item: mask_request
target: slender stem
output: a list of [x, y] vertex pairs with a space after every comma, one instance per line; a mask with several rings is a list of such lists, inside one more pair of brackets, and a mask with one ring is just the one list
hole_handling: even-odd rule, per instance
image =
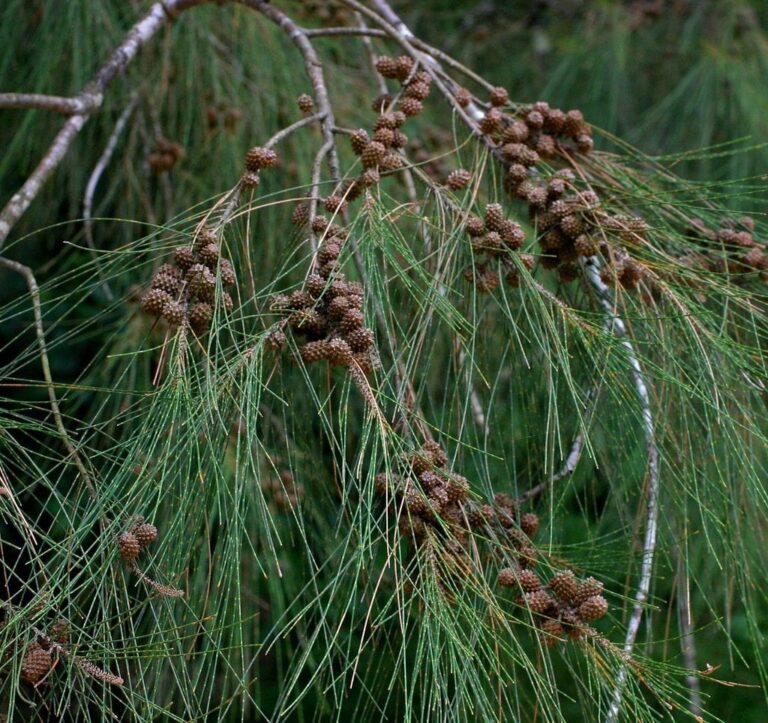
[[365, 37], [388, 37], [384, 31], [361, 26], [359, 27], [336, 27], [313, 29], [306, 29], [302, 32], [309, 38], [322, 37], [362, 36]]
[[[655, 429], [650, 397], [644, 373], [632, 344], [627, 337], [626, 325], [617, 312], [610, 290], [600, 277], [597, 258], [592, 257], [583, 263], [587, 278], [604, 310], [606, 330], [619, 339], [626, 352], [637, 395], [640, 400], [646, 444], [647, 470], [645, 531], [640, 575], [628, 624], [623, 650], [627, 657], [632, 655], [645, 604], [648, 599], [654, 564], [659, 513], [659, 469], [658, 450], [655, 439]], [[613, 723], [618, 719], [628, 667], [624, 664], [617, 675], [612, 701], [606, 719], [607, 723]]]
[[[93, 199], [100, 179], [111, 159], [121, 135], [138, 102], [138, 95], [134, 94], [129, 103], [119, 117], [102, 154], [95, 166], [87, 183], [84, 195], [83, 208], [84, 225], [86, 241], [91, 249], [96, 249], [93, 238], [92, 219]], [[114, 297], [107, 281], [103, 279], [103, 286], [108, 299], [112, 301]]]
[[284, 128], [273, 135], [265, 145], [266, 148], [272, 148], [282, 141], [292, 133], [312, 123], [323, 120], [325, 116], [324, 112], [319, 112], [303, 118]]
[[95, 485], [65, 427], [56, 395], [50, 368], [40, 303], [39, 289], [35, 278], [30, 269], [18, 262], [0, 256], [0, 264], [24, 277], [27, 284], [32, 303], [34, 318], [34, 323], [43, 375], [55, 424], [65, 446], [76, 466], [92, 497], [96, 499], [97, 495]]
[[680, 641], [682, 655], [685, 666], [689, 671], [684, 680], [689, 689], [689, 711], [695, 717], [700, 717], [703, 711], [699, 677], [696, 673], [697, 668], [696, 657], [696, 645], [691, 615], [690, 596], [690, 586], [686, 562], [679, 545], [675, 547], [678, 566], [677, 577], [677, 606], [681, 636]]

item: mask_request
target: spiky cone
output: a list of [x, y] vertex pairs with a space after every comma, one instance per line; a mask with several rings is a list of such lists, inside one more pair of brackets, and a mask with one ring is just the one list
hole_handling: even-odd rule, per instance
[[395, 131], [387, 127], [382, 127], [377, 130], [374, 133], [371, 140], [378, 142], [387, 147], [391, 145], [394, 139]]
[[540, 134], [536, 140], [534, 145], [534, 149], [540, 157], [546, 160], [552, 159], [557, 154], [557, 146], [555, 140], [552, 136], [545, 134]]
[[599, 241], [586, 234], [580, 234], [575, 238], [573, 246], [578, 255], [584, 257], [592, 256], [598, 253], [599, 249]]
[[463, 502], [466, 500], [469, 490], [469, 484], [466, 479], [458, 475], [454, 475], [449, 480], [447, 486], [448, 499], [450, 504], [458, 504]]
[[598, 596], [602, 594], [604, 588], [604, 584], [592, 576], [586, 578], [579, 583], [578, 589], [574, 599], [574, 604], [578, 606], [591, 597]]
[[240, 183], [242, 188], [249, 189], [253, 189], [257, 187], [260, 183], [260, 177], [258, 173], [250, 171], [246, 171], [240, 178]]
[[375, 62], [375, 68], [379, 74], [386, 78], [395, 79], [398, 77], [399, 70], [398, 61], [388, 56], [380, 56]]
[[517, 186], [528, 178], [529, 172], [526, 166], [520, 163], [512, 163], [508, 168], [505, 178], [505, 190], [512, 195], [516, 191]]
[[327, 330], [327, 318], [314, 309], [302, 309], [291, 314], [288, 319], [289, 323], [294, 331], [299, 334], [305, 334], [311, 337], [315, 337], [323, 336]]
[[542, 588], [542, 582], [537, 573], [532, 570], [522, 569], [518, 572], [517, 579], [517, 583], [524, 593], [535, 592]]
[[541, 631], [543, 639], [546, 645], [551, 646], [555, 645], [565, 637], [565, 631], [560, 621], [554, 618], [545, 618], [539, 621], [539, 627]]
[[606, 615], [609, 606], [607, 601], [602, 595], [598, 595], [587, 598], [579, 607], [578, 614], [581, 619], [586, 622], [592, 622], [600, 619]]
[[499, 107], [506, 105], [509, 101], [509, 95], [507, 90], [503, 87], [497, 86], [490, 91], [490, 96], [489, 98], [492, 106]]
[[566, 116], [562, 110], [554, 108], [548, 111], [544, 116], [544, 125], [543, 129], [549, 134], [558, 135], [562, 131]]
[[382, 159], [379, 166], [382, 172], [390, 172], [398, 170], [404, 166], [405, 162], [403, 157], [399, 153], [393, 152], [388, 152]]
[[460, 190], [466, 188], [471, 181], [472, 175], [467, 169], [456, 169], [449, 174], [446, 181], [446, 186], [452, 190]]
[[579, 584], [577, 579], [572, 570], [564, 570], [556, 572], [549, 581], [549, 587], [558, 599], [565, 603], [573, 603], [577, 595]]
[[768, 255], [759, 247], [756, 246], [752, 248], [744, 255], [743, 260], [744, 264], [755, 270], [762, 271], [768, 270]]
[[423, 111], [423, 105], [421, 101], [413, 97], [406, 96], [401, 100], [399, 105], [400, 109], [405, 115], [410, 117], [418, 115]]
[[538, 516], [534, 513], [525, 513], [520, 520], [520, 526], [524, 533], [530, 538], [534, 537], [538, 532], [540, 524]]
[[152, 287], [155, 289], [159, 289], [173, 296], [178, 293], [180, 286], [180, 280], [177, 276], [164, 273], [156, 273], [152, 280]]
[[300, 111], [305, 115], [310, 115], [314, 108], [314, 102], [311, 96], [307, 94], [300, 94], [297, 99], [297, 105]]
[[173, 255], [173, 259], [180, 269], [187, 270], [196, 262], [196, 255], [190, 246], [181, 246], [174, 249]]
[[479, 531], [483, 530], [493, 518], [493, 514], [492, 509], [487, 506], [475, 507], [473, 506], [466, 514], [467, 523], [472, 530]]
[[578, 152], [587, 155], [594, 149], [594, 142], [590, 134], [584, 133], [580, 133], [575, 138], [576, 147]]
[[510, 219], [506, 219], [501, 223], [499, 233], [502, 244], [510, 249], [515, 250], [519, 249], [523, 245], [525, 238], [525, 234], [521, 226], [516, 222]]
[[328, 360], [332, 365], [341, 366], [347, 366], [353, 361], [353, 355], [349, 345], [345, 340], [339, 337], [334, 337], [328, 341]]
[[501, 250], [502, 242], [500, 234], [495, 231], [489, 231], [481, 237], [473, 238], [472, 245], [473, 250], [477, 253], [485, 253], [491, 256], [498, 256]]
[[219, 264], [218, 270], [223, 286], [228, 287], [233, 286], [236, 282], [236, 274], [234, 266], [228, 259], [222, 258]]
[[401, 55], [396, 59], [397, 69], [395, 78], [403, 83], [408, 78], [413, 68], [413, 59], [407, 55]]
[[21, 663], [21, 677], [24, 681], [34, 685], [38, 683], [52, 668], [52, 659], [50, 651], [43, 649], [40, 644], [35, 641], [28, 645]]
[[482, 119], [480, 120], [479, 127], [482, 133], [489, 135], [494, 133], [500, 129], [502, 125], [502, 112], [496, 108], [491, 108], [486, 113]]
[[425, 100], [430, 95], [430, 85], [422, 82], [413, 82], [408, 84], [405, 91], [405, 96], [421, 101]]
[[547, 191], [545, 187], [535, 186], [530, 189], [526, 195], [526, 200], [529, 205], [529, 210], [539, 211], [545, 208], [547, 201]]
[[246, 155], [245, 162], [246, 169], [252, 172], [256, 172], [262, 169], [275, 167], [278, 163], [278, 156], [274, 150], [256, 146], [250, 149]]
[[537, 565], [539, 561], [539, 553], [530, 543], [524, 545], [519, 549], [518, 556], [518, 562], [522, 567], [527, 568], [533, 567]]
[[70, 635], [70, 626], [68, 621], [64, 618], [60, 618], [51, 626], [48, 632], [49, 637], [55, 642], [61, 645], [66, 645], [69, 643]]
[[624, 265], [619, 276], [619, 280], [623, 288], [628, 289], [635, 289], [638, 287], [644, 272], [644, 267], [639, 263], [632, 259], [628, 259]]
[[201, 248], [199, 255], [200, 261], [210, 268], [215, 268], [220, 257], [220, 249], [218, 243], [210, 243]]
[[369, 188], [376, 185], [380, 182], [380, 175], [377, 168], [367, 168], [359, 177], [359, 183], [365, 188]]
[[329, 344], [327, 340], [309, 341], [299, 347], [299, 354], [302, 361], [306, 364], [317, 362], [329, 358]]
[[465, 88], [461, 87], [456, 90], [454, 96], [456, 103], [462, 108], [467, 108], [472, 101], [472, 94]]
[[370, 140], [369, 136], [366, 130], [362, 128], [358, 128], [350, 133], [350, 141], [353, 152], [357, 155], [361, 155]]
[[[522, 571], [515, 570], [514, 568], [509, 567], [501, 570], [498, 575], [497, 580], [498, 584], [504, 587], [519, 589], [521, 587], [520, 580], [520, 575]], [[532, 588], [531, 593], [542, 586], [541, 585], [537, 588]]]
[[193, 304], [189, 309], [188, 316], [189, 323], [196, 332], [204, 332], [209, 327], [213, 314], [213, 310], [210, 304], [206, 302], [201, 302]]
[[567, 136], [574, 137], [581, 133], [585, 126], [583, 113], [576, 109], [574, 109], [567, 112], [562, 127], [562, 133]]
[[361, 161], [365, 169], [366, 168], [374, 167], [380, 164], [386, 154], [386, 147], [381, 143], [377, 141], [371, 141], [366, 145], [361, 154]]
[[157, 315], [161, 314], [165, 305], [173, 300], [167, 292], [160, 289], [151, 289], [142, 296], [141, 303], [143, 310], [147, 313]]
[[273, 351], [280, 351], [285, 348], [287, 342], [287, 338], [284, 332], [279, 329], [274, 329], [266, 335], [264, 343], [267, 348]]
[[529, 608], [533, 613], [543, 614], [553, 607], [554, 602], [550, 595], [543, 589], [523, 594], [523, 604]]
[[334, 214], [343, 212], [346, 208], [347, 205], [346, 200], [339, 196], [335, 195], [331, 195], [324, 199], [323, 204], [325, 208], [329, 213]]
[[483, 294], [490, 293], [498, 288], [500, 283], [500, 278], [498, 272], [491, 270], [487, 270], [479, 274], [475, 279], [475, 287], [478, 292]]
[[345, 333], [344, 338], [347, 342], [351, 350], [357, 354], [370, 351], [374, 346], [374, 334], [371, 329], [359, 327]]
[[216, 277], [210, 269], [206, 268], [204, 272], [200, 272], [190, 279], [188, 286], [190, 296], [193, 301], [200, 301], [209, 302], [213, 300], [216, 287]]
[[183, 322], [185, 313], [185, 307], [181, 303], [174, 300], [171, 300], [164, 305], [162, 312], [163, 318], [172, 326], [178, 326]]
[[448, 461], [448, 456], [438, 442], [434, 440], [428, 440], [423, 444], [423, 449], [426, 453], [434, 466], [440, 468], [445, 466]]
[[375, 130], [379, 130], [381, 128], [388, 128], [394, 131], [403, 125], [407, 118], [403, 112], [398, 110], [382, 114], [377, 121], [375, 125]]
[[133, 533], [138, 541], [141, 549], [145, 549], [147, 547], [157, 538], [158, 532], [156, 527], [149, 523], [143, 523], [137, 527]]
[[408, 136], [404, 133], [397, 129], [393, 131], [393, 135], [392, 140], [390, 145], [393, 150], [402, 149], [406, 147], [408, 143]]
[[472, 216], [467, 221], [465, 228], [467, 232], [471, 237], [475, 237], [483, 235], [486, 231], [486, 229], [484, 221], [478, 217]]
[[497, 203], [491, 203], [486, 206], [485, 213], [485, 227], [489, 230], [498, 232], [501, 230], [504, 219], [504, 214], [503, 207]]
[[133, 563], [138, 556], [141, 550], [141, 546], [136, 536], [130, 532], [126, 532], [120, 535], [117, 542], [120, 554], [126, 562], [130, 564]]

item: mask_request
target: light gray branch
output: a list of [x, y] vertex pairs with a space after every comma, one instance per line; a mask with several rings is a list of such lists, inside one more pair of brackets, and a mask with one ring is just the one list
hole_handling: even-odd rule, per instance
[[[596, 294], [605, 314], [605, 326], [620, 342], [625, 349], [637, 395], [641, 404], [647, 459], [646, 515], [641, 568], [627, 629], [623, 651], [627, 657], [632, 656], [645, 605], [648, 600], [653, 571], [659, 515], [659, 475], [658, 450], [655, 439], [655, 429], [650, 396], [644, 374], [633, 345], [627, 337], [626, 325], [616, 311], [614, 298], [609, 288], [600, 278], [599, 263], [595, 256], [583, 263], [587, 279]], [[612, 701], [606, 719], [607, 723], [615, 723], [618, 717], [628, 672], [627, 666], [623, 664], [616, 679]]]
[[76, 97], [67, 97], [28, 93], [0, 93], [0, 109], [36, 109], [52, 111], [65, 115], [86, 114], [99, 106], [103, 100], [101, 94], [88, 94], [84, 93]]

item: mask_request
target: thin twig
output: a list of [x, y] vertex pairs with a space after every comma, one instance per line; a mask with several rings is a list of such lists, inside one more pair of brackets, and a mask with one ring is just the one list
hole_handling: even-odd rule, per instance
[[43, 323], [40, 302], [39, 289], [35, 278], [30, 269], [22, 264], [0, 256], [0, 264], [21, 275], [25, 279], [32, 302], [35, 329], [44, 380], [48, 393], [49, 401], [54, 421], [64, 444], [76, 466], [92, 497], [96, 499], [96, 487], [64, 425], [55, 391], [54, 383], [51, 374]]
[[314, 29], [304, 29], [304, 33], [308, 38], [327, 37], [356, 36], [371, 37], [388, 37], [384, 31], [361, 26], [359, 27], [334, 27]]
[[696, 673], [697, 669], [695, 635], [691, 616], [690, 595], [690, 587], [686, 563], [679, 545], [676, 547], [677, 567], [677, 607], [681, 637], [680, 643], [683, 660], [688, 673], [685, 678], [685, 682], [689, 689], [689, 709], [692, 716], [700, 717], [703, 711], [699, 677]]
[[[605, 312], [605, 328], [617, 338], [626, 351], [634, 384], [641, 406], [646, 445], [647, 465], [646, 513], [642, 560], [640, 575], [634, 598], [634, 603], [627, 627], [623, 649], [627, 657], [632, 655], [645, 604], [648, 599], [653, 572], [659, 512], [659, 481], [658, 450], [655, 439], [655, 429], [650, 397], [644, 374], [633, 345], [627, 337], [626, 325], [617, 313], [610, 289], [601, 279], [597, 259], [593, 257], [583, 263], [587, 278]], [[606, 719], [607, 723], [614, 723], [618, 717], [629, 667], [624, 664], [617, 675], [612, 701]]]
[[87, 110], [82, 110], [69, 118], [54, 139], [51, 145], [22, 186], [11, 198], [0, 213], [0, 250], [3, 247], [11, 230], [38, 195], [42, 187], [65, 156], [70, 146], [94, 111], [101, 105], [104, 90], [117, 75], [123, 72], [145, 44], [175, 15], [207, 0], [164, 0], [153, 4], [145, 16], [128, 32], [123, 40], [75, 99], [91, 105]]
[[284, 128], [276, 133], [269, 139], [265, 145], [266, 148], [272, 148], [285, 139], [289, 135], [303, 127], [317, 121], [322, 121], [326, 115], [322, 112], [319, 112], [303, 118]]
[[[110, 161], [122, 133], [138, 102], [138, 95], [134, 94], [129, 103], [119, 117], [102, 154], [95, 166], [87, 183], [84, 195], [83, 208], [84, 227], [86, 241], [90, 248], [95, 251], [95, 246], [93, 238], [92, 219], [93, 200], [96, 188], [103, 173]], [[107, 281], [102, 278], [105, 294], [110, 301], [114, 298]]]

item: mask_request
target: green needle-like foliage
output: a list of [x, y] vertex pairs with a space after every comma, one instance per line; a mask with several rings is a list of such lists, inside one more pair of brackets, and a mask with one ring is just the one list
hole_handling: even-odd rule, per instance
[[[104, 99], [0, 250], [0, 714], [10, 720], [287, 720], [552, 721], [761, 720], [765, 708], [767, 596], [766, 295], [765, 150], [759, 143], [766, 93], [754, 94], [768, 57], [764, 35], [740, 4], [686, 11], [633, 32], [624, 5], [594, 3], [591, 25], [558, 42], [559, 63], [520, 94], [518, 80], [538, 74], [535, 45], [487, 72], [512, 98], [394, 25], [384, 2], [185, 3], [105, 91]], [[152, 3], [7, 1], [0, 12], [3, 89], [75, 97]], [[0, 182], [4, 200], [20, 187], [65, 121], [47, 110], [3, 110]], [[697, 58], [663, 87], [642, 82], [629, 57], [653, 67], [655, 48], [682, 27], [680, 56]], [[356, 128], [386, 140], [382, 128], [409, 136], [403, 148], [354, 150]], [[556, 107], [584, 109], [576, 131], [547, 130]], [[477, 33], [483, 14], [458, 18], [444, 13], [445, 35]], [[483, 76], [489, 48], [451, 48]], [[419, 37], [430, 4], [402, 10]], [[522, 30], [501, 21], [487, 36], [505, 44]], [[558, 34], [564, 16], [554, 15], [529, 32]], [[383, 114], [368, 107], [384, 84], [392, 96]], [[701, 27], [708, 28], [712, 53], [693, 50]], [[526, 127], [518, 148], [504, 135], [514, 123]], [[351, 31], [363, 21], [377, 32], [367, 43]], [[315, 108], [302, 116], [295, 99], [311, 94]], [[323, 67], [307, 61], [307, 44], [316, 50]], [[407, 109], [392, 129], [386, 112]], [[343, 25], [346, 34], [307, 33]]]

